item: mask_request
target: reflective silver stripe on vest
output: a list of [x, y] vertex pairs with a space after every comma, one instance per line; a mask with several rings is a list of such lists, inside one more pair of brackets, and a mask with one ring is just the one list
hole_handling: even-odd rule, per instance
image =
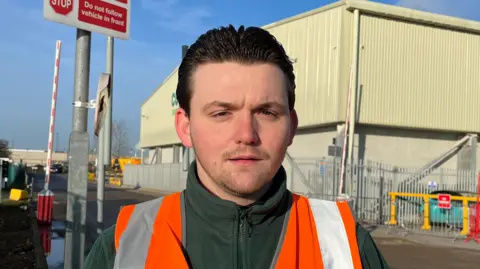
[[353, 260], [346, 230], [341, 214], [335, 201], [331, 201], [309, 198], [309, 201], [316, 225], [317, 234], [321, 251], [323, 264], [325, 269], [354, 269]]
[[149, 248], [153, 230], [153, 226], [163, 200], [163, 196], [156, 199], [142, 203], [136, 205], [127, 226], [120, 239], [119, 248], [116, 254], [114, 266], [115, 269], [134, 269], [144, 268]]
[[[309, 198], [309, 202], [316, 225], [317, 234], [321, 251], [322, 259], [324, 265], [324, 269], [353, 269], [353, 264], [350, 247], [348, 242], [348, 238], [345, 230], [343, 220], [338, 209], [336, 202]], [[280, 253], [282, 249], [289, 221], [290, 213], [290, 205], [288, 210], [286, 213], [279, 241], [277, 247], [270, 269], [274, 269], [276, 267]]]

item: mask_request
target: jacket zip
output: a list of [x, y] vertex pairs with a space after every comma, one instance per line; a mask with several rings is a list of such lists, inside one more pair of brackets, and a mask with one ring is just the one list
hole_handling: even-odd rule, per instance
[[237, 268], [242, 269], [248, 269], [248, 247], [247, 236], [250, 237], [252, 233], [251, 221], [248, 215], [247, 209], [239, 208], [239, 215], [238, 238], [238, 243], [237, 248], [238, 252], [237, 259]]

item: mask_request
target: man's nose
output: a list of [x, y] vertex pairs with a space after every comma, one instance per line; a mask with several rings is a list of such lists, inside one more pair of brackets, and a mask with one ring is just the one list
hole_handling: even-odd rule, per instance
[[255, 145], [259, 143], [258, 125], [254, 117], [251, 113], [246, 113], [243, 115], [239, 115], [236, 122], [235, 135], [236, 143], [239, 144], [251, 145]]

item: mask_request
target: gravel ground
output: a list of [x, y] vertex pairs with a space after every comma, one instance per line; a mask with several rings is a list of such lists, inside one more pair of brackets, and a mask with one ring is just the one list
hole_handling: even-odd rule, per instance
[[0, 268], [16, 269], [35, 268], [35, 260], [34, 247], [32, 239], [32, 233], [29, 215], [29, 213], [20, 209], [19, 206], [11, 205], [6, 205], [0, 204]]

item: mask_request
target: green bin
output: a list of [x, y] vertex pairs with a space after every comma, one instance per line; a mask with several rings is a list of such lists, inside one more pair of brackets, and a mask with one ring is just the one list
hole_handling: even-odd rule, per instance
[[26, 187], [26, 175], [25, 166], [22, 164], [10, 164], [8, 170], [8, 179], [6, 185], [6, 189], [25, 189]]

